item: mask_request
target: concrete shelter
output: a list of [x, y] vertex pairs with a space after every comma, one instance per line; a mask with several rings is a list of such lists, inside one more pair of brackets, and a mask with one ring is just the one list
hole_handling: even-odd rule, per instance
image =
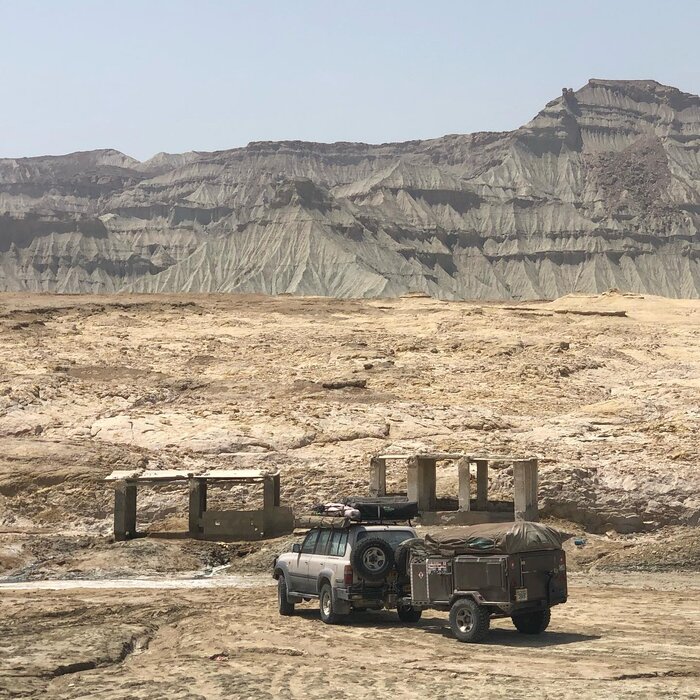
[[[431, 452], [411, 454], [379, 454], [370, 459], [370, 481], [369, 494], [373, 497], [383, 497], [387, 496], [386, 481], [387, 460], [401, 460], [406, 462], [407, 476], [407, 499], [417, 502], [423, 524], [468, 524], [514, 520], [538, 521], [537, 493], [538, 489], [538, 458], [518, 458], [511, 456], [474, 456], [461, 453]], [[438, 510], [438, 500], [436, 494], [436, 471], [438, 461], [456, 461], [458, 466], [458, 510]], [[513, 505], [490, 501], [488, 495], [488, 482], [489, 468], [505, 462], [512, 462], [514, 478], [514, 496]], [[476, 470], [476, 498], [472, 498], [470, 473], [473, 464]]]
[[[189, 515], [188, 532], [191, 537], [208, 540], [253, 540], [273, 537], [293, 532], [294, 518], [291, 507], [280, 505], [280, 472], [269, 473], [256, 469], [227, 470], [213, 470], [200, 474], [179, 470], [115, 471], [105, 479], [115, 483], [114, 534], [116, 540], [125, 540], [137, 536], [137, 490], [139, 485], [161, 485], [176, 482], [187, 482], [189, 491]], [[209, 510], [206, 505], [209, 486], [222, 483], [247, 484], [261, 484], [263, 491], [263, 508], [254, 510]]]

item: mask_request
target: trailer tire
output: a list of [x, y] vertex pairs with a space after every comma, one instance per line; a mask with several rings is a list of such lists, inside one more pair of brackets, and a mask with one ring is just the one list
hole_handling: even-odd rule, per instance
[[352, 549], [350, 561], [353, 569], [365, 579], [369, 581], [382, 581], [394, 566], [394, 553], [392, 547], [387, 541], [377, 537], [371, 537], [362, 540]]
[[397, 608], [397, 613], [401, 622], [406, 623], [415, 623], [419, 621], [423, 611], [410, 605], [399, 605]]
[[490, 623], [490, 612], [486, 607], [478, 605], [475, 601], [469, 598], [460, 598], [450, 607], [449, 619], [451, 628], [456, 638], [462, 642], [479, 643], [488, 635]]
[[294, 614], [295, 610], [295, 605], [289, 602], [287, 596], [288, 592], [285, 578], [283, 574], [280, 574], [278, 578], [278, 604], [279, 614], [283, 616], [290, 616]]
[[519, 633], [532, 635], [540, 634], [546, 630], [551, 620], [551, 612], [548, 607], [547, 609], [512, 616], [512, 621]]

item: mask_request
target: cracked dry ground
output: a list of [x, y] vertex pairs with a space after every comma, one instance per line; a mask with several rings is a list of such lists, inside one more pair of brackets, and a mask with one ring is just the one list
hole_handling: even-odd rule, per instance
[[118, 590], [6, 591], [0, 602], [0, 694], [60, 698], [306, 698], [311, 696], [349, 698], [481, 697], [486, 698], [697, 698], [700, 679], [700, 604], [698, 580], [687, 575], [672, 577], [624, 575], [612, 580], [574, 578], [570, 603], [554, 609], [551, 628], [539, 638], [529, 638], [517, 633], [508, 620], [495, 621], [486, 644], [464, 645], [452, 639], [445, 614], [428, 610], [417, 625], [400, 625], [394, 613], [356, 613], [346, 625], [323, 626], [313, 605], [301, 606], [292, 618], [280, 618], [276, 611], [275, 588], [191, 590]]
[[[697, 463], [700, 441], [700, 302], [610, 294], [526, 305], [449, 303], [423, 298], [372, 301], [218, 296], [75, 297], [0, 295], [0, 578], [111, 578], [193, 571], [212, 561], [209, 543], [153, 538], [111, 543], [112, 492], [101, 479], [114, 469], [256, 467], [282, 470], [282, 499], [300, 509], [318, 501], [366, 491], [368, 454], [381, 451], [435, 448], [478, 453], [505, 452], [540, 455], [540, 510], [589, 538], [583, 550], [567, 543], [571, 563], [581, 570], [570, 603], [556, 610], [551, 634], [540, 640], [525, 640], [500, 621], [488, 646], [464, 647], [444, 634], [444, 615], [429, 613], [416, 629], [395, 627], [392, 614], [367, 616], [357, 627], [325, 628], [311, 612], [283, 621], [273, 611], [274, 590], [100, 591], [0, 591], [0, 678], [5, 692], [74, 697], [306, 696], [309, 688], [338, 696], [413, 697], [417, 688], [441, 697], [460, 697], [475, 687], [483, 697], [627, 697], [692, 696], [698, 684], [698, 584], [700, 564], [700, 489]], [[186, 529], [186, 494], [181, 486], [139, 493], [139, 528], [150, 531]], [[261, 496], [242, 489], [212, 489], [211, 507], [240, 507]], [[265, 570], [277, 541], [235, 561], [233, 570]], [[438, 474], [438, 495], [456, 496], [456, 473], [447, 465]], [[587, 578], [626, 570], [619, 587], [587, 585]], [[491, 492], [511, 495], [509, 472], [493, 471]], [[389, 472], [390, 487], [401, 487], [404, 477], [397, 466]], [[660, 569], [670, 578], [658, 591], [649, 586]]]
[[[100, 479], [113, 469], [137, 467], [202, 469], [227, 466], [282, 469], [282, 497], [300, 509], [318, 501], [366, 491], [368, 455], [377, 451], [434, 448], [480, 453], [538, 454], [541, 459], [540, 507], [543, 514], [580, 523], [591, 531], [639, 531], [669, 524], [696, 525], [700, 520], [700, 493], [696, 461], [700, 440], [700, 302], [612, 294], [521, 306], [445, 302], [424, 298], [367, 301], [281, 297], [210, 296], [80, 297], [0, 295], [0, 526], [17, 531], [36, 530], [109, 534], [112, 495]], [[140, 498], [140, 526], [184, 529], [185, 499], [180, 490], [166, 490]], [[456, 471], [448, 465], [438, 473], [438, 496], [456, 496]], [[222, 504], [238, 506], [253, 497], [243, 488], [222, 494]], [[510, 495], [510, 473], [493, 472], [492, 489]], [[389, 475], [389, 487], [401, 487], [404, 477], [398, 464]], [[624, 310], [626, 317], [603, 315]]]

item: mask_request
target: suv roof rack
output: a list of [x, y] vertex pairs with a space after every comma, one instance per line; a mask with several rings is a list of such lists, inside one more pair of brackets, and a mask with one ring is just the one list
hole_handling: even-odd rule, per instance
[[334, 529], [346, 529], [352, 526], [373, 525], [398, 525], [407, 523], [411, 526], [411, 520], [406, 518], [396, 519], [355, 519], [339, 516], [331, 516], [315, 515], [303, 515], [295, 518], [295, 529], [329, 528]]
[[324, 527], [329, 528], [345, 528], [355, 525], [393, 525], [407, 522], [411, 525], [411, 519], [418, 515], [417, 503], [403, 499], [399, 500], [390, 498], [355, 498], [346, 500], [344, 504], [357, 513], [352, 516], [341, 515], [340, 513], [326, 513], [322, 512], [298, 517], [295, 521], [295, 527], [302, 528]]

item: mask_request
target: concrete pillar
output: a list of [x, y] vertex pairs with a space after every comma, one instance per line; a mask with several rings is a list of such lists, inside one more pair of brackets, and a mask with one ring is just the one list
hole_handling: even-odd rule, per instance
[[273, 487], [273, 507], [280, 507], [281, 503], [281, 492], [280, 473], [272, 475]]
[[518, 460], [513, 462], [514, 486], [514, 502], [515, 520], [538, 522], [538, 459]]
[[476, 510], [481, 511], [486, 511], [488, 508], [488, 460], [476, 460], [477, 472], [476, 476], [477, 478]]
[[114, 534], [115, 540], [121, 541], [133, 538], [136, 534], [136, 517], [137, 495], [137, 486], [135, 482], [123, 481], [117, 481], [115, 487], [114, 520]]
[[189, 480], [189, 535], [194, 538], [199, 538], [202, 532], [201, 519], [207, 507], [207, 481], [203, 479], [191, 478]]
[[409, 500], [417, 501], [418, 505], [418, 510], [422, 512], [426, 511], [430, 512], [435, 510], [436, 492], [436, 461], [433, 459], [417, 457], [409, 458], [407, 478], [408, 486], [407, 491]]
[[458, 461], [458, 507], [459, 511], [469, 511], [471, 494], [470, 489], [470, 462], [468, 458], [463, 458]]
[[424, 467], [425, 476], [424, 477], [424, 498], [427, 504], [427, 510], [432, 511], [437, 510], [436, 485], [436, 460], [425, 460]]
[[370, 461], [370, 476], [369, 495], [381, 497], [386, 495], [386, 460], [378, 457], [372, 457]]
[[275, 475], [269, 475], [264, 478], [263, 483], [263, 509], [266, 510], [275, 507], [279, 507], [280, 503], [280, 481], [279, 474]]
[[407, 461], [407, 497], [409, 501], [418, 501], [418, 463], [416, 457], [410, 457]]

